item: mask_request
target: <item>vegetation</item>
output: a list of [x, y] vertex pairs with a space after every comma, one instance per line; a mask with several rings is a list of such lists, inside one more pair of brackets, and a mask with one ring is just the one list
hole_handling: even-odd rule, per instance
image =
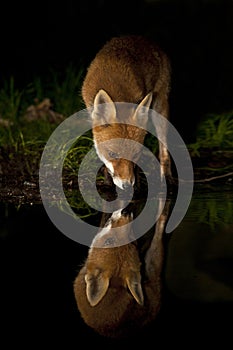
[[60, 122], [83, 107], [80, 92], [83, 70], [76, 71], [73, 66], [69, 66], [63, 75], [51, 71], [47, 79], [36, 78], [21, 91], [17, 88], [13, 76], [9, 79], [0, 91], [0, 150], [9, 156], [9, 160], [18, 157], [24, 159], [29, 173], [34, 171], [35, 167], [38, 166], [43, 148], [54, 129], [58, 126]]
[[214, 149], [225, 150], [233, 149], [233, 111], [229, 112], [231, 113], [212, 115], [214, 114], [207, 115], [205, 119], [198, 125], [197, 129], [197, 133], [196, 142], [189, 145], [190, 150], [195, 154], [200, 155], [200, 150], [204, 148]]
[[197, 127], [196, 138], [196, 142], [188, 145], [187, 146], [190, 152], [196, 172], [196, 176], [200, 178], [206, 177], [211, 179], [215, 176], [224, 176], [224, 174], [231, 174], [233, 170], [233, 161], [232, 163], [233, 155], [233, 111], [230, 112], [216, 115], [210, 114], [205, 117], [199, 124]]

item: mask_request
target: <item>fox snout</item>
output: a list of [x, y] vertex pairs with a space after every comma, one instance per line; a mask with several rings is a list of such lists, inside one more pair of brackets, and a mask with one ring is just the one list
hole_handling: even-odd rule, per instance
[[135, 181], [134, 167], [134, 163], [128, 160], [122, 159], [114, 159], [116, 160], [109, 161], [106, 165], [110, 174], [112, 177], [114, 184], [123, 190], [131, 189], [134, 185]]

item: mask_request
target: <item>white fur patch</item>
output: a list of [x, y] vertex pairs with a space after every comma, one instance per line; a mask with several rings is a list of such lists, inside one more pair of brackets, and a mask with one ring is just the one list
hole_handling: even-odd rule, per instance
[[94, 144], [96, 151], [97, 154], [100, 159], [105, 165], [109, 170], [111, 173], [112, 175], [114, 172], [114, 170], [111, 162], [106, 159], [100, 152], [98, 148], [97, 142], [94, 139]]
[[111, 222], [109, 219], [107, 226], [103, 227], [101, 231], [96, 235], [92, 242], [91, 247], [92, 248], [98, 240], [102, 238], [110, 232], [111, 228], [112, 224], [111, 226]]
[[113, 181], [115, 185], [123, 190], [124, 188], [123, 187], [123, 183], [124, 183], [121, 178], [117, 177], [113, 177]]
[[[117, 177], [113, 177], [113, 180], [114, 184], [123, 190], [124, 190], [124, 185], [128, 185], [129, 183], [129, 181], [125, 180], [120, 179], [122, 178]], [[130, 186], [133, 186], [135, 182], [135, 178], [130, 184], [132, 185]]]
[[119, 209], [113, 212], [112, 215], [110, 219], [114, 221], [119, 220], [122, 215], [121, 211], [122, 213], [122, 207], [121, 209]]
[[109, 170], [111, 174], [114, 174], [114, 170], [113, 166], [111, 162], [107, 160], [103, 157], [104, 160], [103, 161], [106, 166]]

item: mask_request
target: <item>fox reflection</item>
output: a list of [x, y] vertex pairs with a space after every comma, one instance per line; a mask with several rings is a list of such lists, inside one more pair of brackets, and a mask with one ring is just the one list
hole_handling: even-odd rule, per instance
[[164, 211], [157, 222], [155, 230], [150, 239], [150, 243], [144, 254], [140, 251], [138, 241], [133, 240], [133, 218], [132, 213], [122, 210], [116, 210], [96, 236], [93, 241], [88, 253], [88, 256], [84, 265], [79, 272], [74, 282], [74, 292], [77, 305], [82, 317], [87, 325], [103, 336], [112, 337], [123, 337], [128, 335], [138, 329], [141, 329], [153, 320], [159, 312], [161, 304], [161, 292], [162, 288], [161, 279], [164, 251], [162, 238], [167, 215], [167, 211]]

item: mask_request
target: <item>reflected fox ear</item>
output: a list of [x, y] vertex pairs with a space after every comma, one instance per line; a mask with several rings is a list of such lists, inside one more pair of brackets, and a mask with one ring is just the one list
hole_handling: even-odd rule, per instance
[[149, 109], [151, 104], [153, 95], [151, 91], [150, 93], [146, 95], [137, 107], [133, 117], [134, 122], [136, 123], [136, 126], [146, 128], [146, 127], [148, 120]]
[[93, 274], [87, 274], [85, 275], [86, 287], [86, 292], [87, 298], [91, 306], [94, 306], [98, 304], [102, 299], [106, 293], [109, 285], [109, 278], [106, 277], [101, 273], [97, 275]]
[[141, 283], [141, 276], [140, 272], [138, 272], [130, 271], [130, 273], [128, 277], [126, 277], [126, 279], [127, 285], [133, 297], [134, 297], [138, 304], [143, 305], [144, 301], [144, 298]]
[[92, 114], [92, 118], [94, 122], [104, 124], [110, 124], [115, 122], [116, 120], [116, 109], [114, 103], [111, 98], [107, 93], [107, 92], [102, 89], [96, 94], [94, 101], [94, 108]]

